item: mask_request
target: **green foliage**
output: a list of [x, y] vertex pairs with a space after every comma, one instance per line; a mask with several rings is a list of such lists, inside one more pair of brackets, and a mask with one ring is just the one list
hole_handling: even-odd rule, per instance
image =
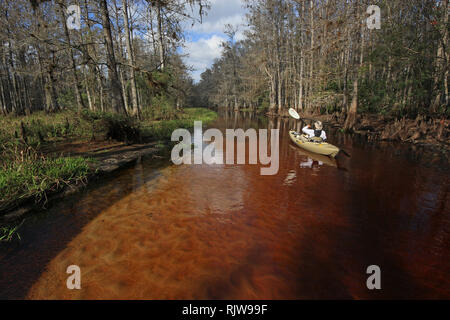
[[258, 97], [258, 108], [261, 112], [265, 112], [269, 110], [270, 103], [269, 98], [269, 93], [267, 92], [265, 92], [265, 94], [261, 96]]
[[164, 94], [158, 96], [152, 97], [151, 101], [151, 105], [143, 108], [142, 113], [142, 118], [145, 120], [168, 120], [176, 118], [178, 112], [174, 107], [176, 103], [173, 97], [170, 97]]
[[139, 121], [133, 118], [118, 114], [84, 111], [82, 113], [83, 118], [87, 121], [91, 122], [97, 133], [103, 132], [106, 137], [120, 141], [131, 142], [138, 142], [170, 139], [172, 132], [178, 128], [185, 128], [189, 129], [193, 127], [194, 121], [201, 121], [207, 123], [215, 119], [217, 115], [214, 111], [202, 108], [187, 108], [182, 111], [176, 111], [165, 98], [162, 96], [154, 99], [160, 102], [160, 108], [152, 112], [151, 108], [144, 109], [142, 113], [143, 120]]
[[111, 114], [106, 114], [103, 120], [107, 130], [107, 137], [119, 141], [123, 141], [127, 143], [134, 143], [141, 142], [141, 131], [139, 122], [134, 118], [128, 117], [123, 115]]
[[143, 129], [143, 134], [147, 139], [154, 140], [169, 140], [174, 130], [179, 128], [192, 129], [194, 125], [194, 121], [201, 121], [205, 124], [209, 123], [217, 118], [217, 113], [211, 110], [202, 108], [187, 108], [179, 117], [179, 119], [173, 120], [155, 121], [150, 124], [146, 124]]
[[[233, 108], [235, 95], [240, 106], [247, 105], [260, 97], [262, 92], [269, 90], [277, 105], [281, 100], [284, 108], [292, 107], [298, 99], [301, 82], [303, 87], [303, 99], [308, 111], [325, 113], [335, 108], [342, 109], [344, 84], [346, 88], [346, 104], [353, 98], [353, 83], [358, 80], [358, 112], [382, 113], [398, 117], [414, 117], [418, 114], [425, 114], [435, 117], [449, 113], [446, 103], [445, 73], [447, 69], [445, 39], [448, 26], [448, 13], [442, 1], [429, 1], [413, 0], [408, 1], [376, 1], [385, 17], [380, 30], [365, 32], [365, 41], [361, 41], [351, 20], [355, 18], [354, 13], [365, 15], [357, 1], [348, 2], [348, 6], [333, 5], [333, 32], [326, 32], [316, 40], [317, 48], [329, 48], [320, 53], [320, 57], [305, 57], [298, 53], [310, 50], [310, 41], [301, 41], [302, 34], [310, 38], [312, 34], [311, 25], [280, 23], [280, 11], [286, 21], [294, 21], [304, 14], [303, 19], [312, 12], [299, 12], [295, 6], [285, 7], [282, 0], [273, 2], [268, 6], [267, 1], [252, 1], [252, 5], [248, 7], [248, 24], [253, 31], [252, 36], [243, 41], [227, 42], [221, 56], [201, 76], [201, 81], [195, 86], [201, 105], [216, 105], [222, 107]], [[322, 19], [321, 12], [329, 7], [329, 3], [319, 1], [311, 19]], [[322, 93], [335, 93], [338, 99], [332, 102], [324, 101]], [[263, 32], [270, 25], [279, 31], [271, 34]], [[290, 51], [289, 43], [294, 44], [294, 49]], [[265, 101], [257, 105], [268, 106]], [[278, 52], [276, 56], [266, 52]]]
[[203, 121], [204, 123], [208, 123], [216, 119], [217, 117], [217, 113], [209, 109], [201, 108], [185, 108], [183, 116], [182, 114], [182, 118], [192, 121]]
[[4, 150], [2, 154], [2, 160], [0, 168], [0, 210], [3, 210], [20, 200], [31, 198], [38, 202], [43, 200], [49, 192], [55, 191], [70, 183], [82, 181], [86, 178], [89, 172], [89, 167], [86, 159], [80, 157], [68, 158], [47, 158], [40, 154], [30, 147], [23, 149], [17, 147]]
[[324, 89], [325, 91], [329, 91], [338, 92], [340, 91], [340, 87], [338, 81], [334, 80], [330, 81], [328, 81], [326, 87]]
[[37, 112], [30, 115], [17, 117], [10, 115], [4, 117], [0, 117], [0, 151], [2, 150], [2, 146], [6, 143], [12, 142], [16, 144], [25, 143], [29, 146], [37, 147], [46, 142], [61, 139], [66, 139], [72, 137], [88, 137], [92, 130], [88, 122], [79, 117], [75, 111], [70, 110], [66, 110], [62, 112], [49, 114], [42, 112]]
[[359, 100], [360, 98], [359, 110], [362, 112], [370, 112], [374, 113], [379, 112], [386, 111], [384, 107], [390, 104], [392, 101], [388, 101], [389, 97], [386, 92], [384, 86], [383, 81], [371, 81], [369, 82], [363, 82], [359, 87]]
[[166, 71], [162, 72], [160, 71], [156, 71], [152, 72], [152, 75], [153, 79], [161, 85], [164, 86], [168, 86], [172, 81], [172, 76], [170, 72], [169, 72], [167, 68]]
[[70, 108], [72, 107], [76, 107], [76, 99], [73, 90], [67, 88], [67, 89], [62, 92], [59, 93], [57, 98], [59, 106], [64, 109]]
[[91, 123], [92, 127], [92, 134], [97, 133], [104, 134], [106, 138], [108, 138], [129, 143], [141, 142], [141, 132], [140, 125], [137, 119], [124, 115], [112, 113], [94, 112], [87, 110], [83, 110], [81, 114], [85, 120]]
[[[49, 193], [60, 190], [64, 185], [79, 182], [86, 179], [90, 171], [88, 162], [92, 160], [79, 157], [60, 157], [56, 158], [46, 157], [38, 151], [36, 147], [40, 147], [39, 136], [43, 137], [44, 141], [51, 138], [66, 139], [70, 137], [81, 138], [88, 138], [94, 134], [121, 141], [130, 142], [165, 140], [169, 140], [173, 131], [179, 128], [191, 129], [196, 121], [201, 121], [205, 124], [216, 119], [217, 115], [214, 111], [200, 108], [189, 108], [182, 111], [178, 111], [176, 119], [152, 121], [146, 120], [142, 121], [122, 115], [84, 110], [79, 114], [67, 111], [56, 114], [36, 114], [26, 117], [6, 117], [1, 119], [3, 125], [0, 128], [0, 211], [7, 210], [29, 199], [39, 202], [44, 201]], [[0, 238], [11, 239], [10, 229], [3, 229], [0, 234]], [[22, 142], [21, 134], [17, 133], [21, 126], [23, 122], [27, 143]], [[170, 104], [165, 105], [168, 109]]]

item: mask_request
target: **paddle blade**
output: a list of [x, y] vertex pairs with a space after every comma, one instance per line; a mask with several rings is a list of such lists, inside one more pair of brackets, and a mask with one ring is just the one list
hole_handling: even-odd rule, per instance
[[292, 108], [290, 108], [288, 112], [289, 112], [289, 115], [295, 119], [299, 120], [300, 118], [299, 114]]

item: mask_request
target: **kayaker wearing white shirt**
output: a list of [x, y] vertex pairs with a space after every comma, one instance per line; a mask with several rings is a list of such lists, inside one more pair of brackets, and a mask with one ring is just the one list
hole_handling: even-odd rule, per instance
[[306, 126], [302, 129], [302, 132], [306, 134], [313, 140], [319, 141], [321, 138], [321, 141], [325, 141], [327, 138], [325, 131], [323, 130], [323, 126], [321, 121], [318, 121], [314, 123], [314, 129], [312, 129], [310, 125]]

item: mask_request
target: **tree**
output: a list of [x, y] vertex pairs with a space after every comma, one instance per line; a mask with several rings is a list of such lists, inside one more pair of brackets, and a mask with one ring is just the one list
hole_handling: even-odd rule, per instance
[[135, 61], [133, 54], [131, 42], [130, 29], [129, 24], [127, 4], [127, 0], [123, 0], [123, 6], [122, 10], [124, 22], [125, 36], [127, 51], [127, 60], [130, 67], [130, 73], [131, 91], [132, 111], [133, 115], [138, 116], [140, 115], [140, 111], [138, 103], [136, 82], [135, 71], [136, 66]]
[[[301, 0], [246, 0], [248, 29], [245, 40], [235, 44], [240, 53], [237, 74], [228, 67], [232, 62], [230, 51], [225, 48], [221, 58], [215, 62], [208, 77], [202, 78], [199, 86], [210, 87], [205, 81], [219, 84], [203, 97], [212, 103], [229, 107], [230, 85], [229, 79], [238, 78], [238, 108], [256, 102], [265, 107], [270, 115], [284, 114], [289, 107], [295, 107], [305, 113], [339, 112], [346, 116], [345, 128], [352, 130], [357, 123], [358, 112], [369, 112], [389, 114], [395, 117], [415, 117], [419, 114], [448, 114], [448, 95], [448, 0], [375, 1]], [[366, 22], [368, 5], [378, 5], [381, 11], [382, 29], [369, 29]]]
[[114, 48], [111, 30], [110, 20], [106, 0], [100, 0], [99, 2], [105, 43], [106, 45], [106, 55], [107, 59], [108, 75], [110, 83], [110, 91], [109, 89], [113, 109], [117, 112], [126, 114], [127, 112], [125, 108], [123, 97], [122, 89], [120, 84], [118, 75], [117, 70], [117, 65], [114, 52]]

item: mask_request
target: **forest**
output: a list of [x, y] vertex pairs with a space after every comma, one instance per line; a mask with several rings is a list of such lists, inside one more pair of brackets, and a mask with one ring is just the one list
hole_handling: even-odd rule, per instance
[[[345, 132], [378, 131], [377, 138], [445, 145], [449, 132], [449, 103], [448, 0], [375, 1], [301, 0], [242, 0], [246, 18], [241, 25], [224, 25], [225, 40], [221, 44], [222, 54], [202, 75], [198, 84], [192, 78], [192, 67], [186, 64], [182, 51], [188, 26], [201, 23], [212, 6], [208, 0], [75, 0], [5, 0], [0, 2], [1, 15], [0, 24], [0, 211], [8, 211], [29, 200], [46, 201], [49, 192], [57, 192], [66, 185], [84, 183], [93, 172], [115, 168], [99, 163], [97, 151], [137, 144], [167, 145], [175, 128], [192, 128], [194, 120], [213, 121], [217, 115], [214, 111], [220, 108], [231, 111], [255, 112], [272, 117], [286, 117], [288, 108], [293, 108], [303, 115], [324, 116], [327, 123], [335, 122]], [[241, 30], [246, 37], [235, 37]]]
[[[223, 45], [223, 54], [212, 67], [204, 72], [197, 88], [198, 104], [224, 106], [236, 110], [266, 108], [270, 114], [284, 115], [289, 107], [308, 113], [340, 113], [345, 119], [346, 128], [353, 128], [358, 113], [389, 115], [397, 118], [424, 115], [435, 117], [449, 117], [449, 94], [448, 87], [449, 65], [448, 34], [448, 1], [424, 0], [316, 1], [246, 0], [245, 4], [248, 11], [245, 28], [246, 40], [236, 41], [235, 36], [239, 28], [230, 25], [226, 26], [227, 41]], [[371, 27], [374, 17], [373, 4], [379, 8], [379, 29]]]
[[[146, 107], [161, 104], [161, 98], [167, 104], [181, 108], [185, 102], [192, 84], [185, 65], [177, 51], [183, 41], [182, 24], [187, 20], [197, 21], [188, 14], [198, 10], [201, 16], [207, 5], [204, 0], [166, 1], [82, 1], [36, 1], [1, 1], [1, 30], [0, 34], [1, 48], [1, 110], [3, 114], [25, 115], [40, 110], [54, 112], [75, 106], [79, 109], [87, 109], [93, 111], [108, 111], [140, 117], [148, 111]], [[80, 11], [71, 13], [69, 5], [75, 5]], [[76, 13], [80, 15], [80, 21], [68, 21], [77, 18]], [[76, 26], [71, 28], [71, 22]]]
[[[282, 313], [296, 314], [307, 305], [300, 300], [429, 300], [450, 298], [450, 204], [449, 15], [448, 0], [0, 0], [0, 300], [153, 300], [150, 306], [172, 320], [186, 314], [227, 316], [259, 314], [283, 320]], [[223, 305], [227, 301], [248, 300], [260, 302]], [[156, 309], [160, 300], [181, 300], [162, 304], [161, 310]], [[290, 300], [286, 309], [281, 300]]]

